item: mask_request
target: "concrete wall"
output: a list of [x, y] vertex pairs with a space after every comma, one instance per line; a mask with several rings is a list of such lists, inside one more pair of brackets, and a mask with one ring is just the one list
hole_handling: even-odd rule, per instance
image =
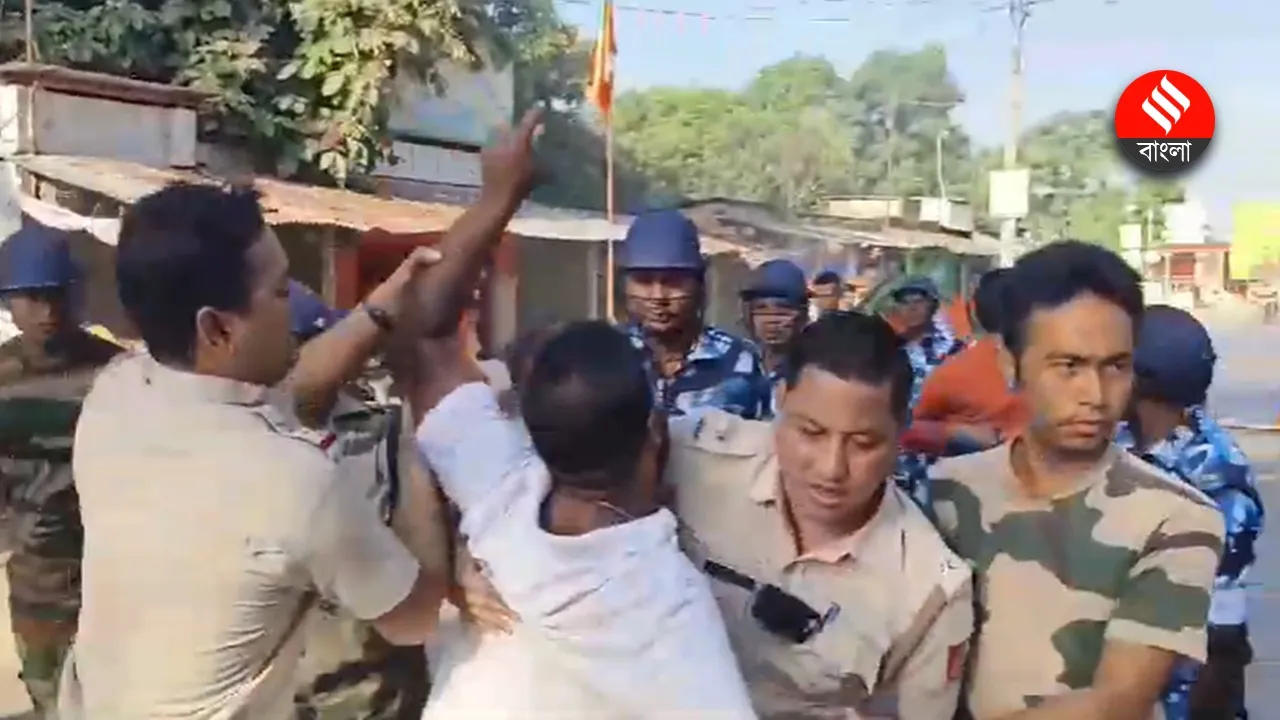
[[0, 155], [33, 153], [113, 158], [158, 168], [173, 167], [195, 167], [196, 115], [192, 109], [154, 106], [70, 95], [9, 84], [0, 85]]
[[[592, 317], [595, 291], [591, 277], [600, 271], [596, 264], [596, 249], [602, 247], [599, 243], [526, 237], [519, 237], [518, 254], [517, 324], [519, 333], [548, 322], [579, 320]], [[598, 301], [603, 302], [602, 292]]]

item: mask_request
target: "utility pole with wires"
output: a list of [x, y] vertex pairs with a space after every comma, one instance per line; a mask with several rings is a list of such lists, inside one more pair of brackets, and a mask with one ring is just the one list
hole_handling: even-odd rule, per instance
[[[1006, 171], [1016, 169], [1018, 164], [1018, 144], [1021, 136], [1024, 93], [1024, 49], [1025, 29], [1032, 7], [1048, 0], [1006, 0], [1003, 10], [1007, 13], [1012, 26], [1011, 69], [1009, 107], [1009, 126], [1003, 156], [1003, 166]], [[1005, 218], [1002, 222], [1000, 235], [1001, 265], [1006, 267], [1010, 265], [1018, 251], [1018, 218]]]

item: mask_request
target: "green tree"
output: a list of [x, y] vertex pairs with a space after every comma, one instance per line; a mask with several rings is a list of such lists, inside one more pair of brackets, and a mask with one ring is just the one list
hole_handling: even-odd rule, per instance
[[949, 117], [962, 97], [948, 71], [944, 50], [932, 45], [915, 53], [876, 52], [846, 79], [824, 58], [799, 55], [762, 69], [742, 91], [662, 88], [630, 93], [620, 98], [616, 124], [619, 141], [633, 156], [638, 166], [666, 189], [692, 196], [727, 196], [766, 202], [789, 211], [813, 210], [822, 196], [836, 194], [939, 194], [943, 183], [952, 197], [963, 197], [969, 189], [969, 138]]
[[963, 100], [963, 95], [950, 72], [943, 46], [931, 44], [913, 52], [882, 50], [872, 53], [853, 73], [845, 87], [843, 118], [852, 128], [856, 169], [854, 185], [856, 192], [867, 194], [939, 196], [943, 189], [939, 181], [939, 168], [949, 196], [964, 198], [968, 192], [970, 138], [951, 118], [951, 114]]
[[511, 49], [496, 24], [497, 3], [472, 0], [100, 0], [38, 3], [34, 24], [40, 61], [185, 85], [214, 93], [214, 105], [204, 130], [244, 141], [263, 161], [263, 169], [287, 175], [319, 172], [341, 183], [351, 174], [367, 171], [390, 153], [386, 130], [394, 77], [407, 76], [440, 85], [439, 64], [446, 60], [472, 66], [481, 62], [481, 47], [500, 63]]

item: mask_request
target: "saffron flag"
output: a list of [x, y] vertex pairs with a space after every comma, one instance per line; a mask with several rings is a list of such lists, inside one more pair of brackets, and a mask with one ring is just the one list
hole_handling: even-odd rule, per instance
[[592, 51], [590, 70], [586, 92], [587, 99], [596, 106], [606, 119], [611, 117], [614, 79], [614, 62], [617, 51], [614, 28], [614, 10], [612, 0], [605, 0], [602, 14], [601, 27]]

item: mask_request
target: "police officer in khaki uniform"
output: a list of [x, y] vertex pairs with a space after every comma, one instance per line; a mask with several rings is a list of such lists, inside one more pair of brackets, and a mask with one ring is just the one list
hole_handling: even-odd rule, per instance
[[894, 468], [898, 435], [906, 416], [913, 372], [899, 339], [884, 320], [846, 311], [826, 314], [802, 332], [788, 357], [779, 417], [772, 423], [748, 421], [716, 411], [673, 421], [667, 475], [674, 488], [686, 551], [709, 575], [758, 715], [766, 719], [893, 717], [905, 720], [945, 720], [955, 713], [974, 618], [970, 569], [947, 548], [920, 509], [888, 479]]
[[[295, 700], [297, 720], [344, 720], [355, 717], [377, 720], [418, 719], [429, 692], [425, 650], [422, 645], [396, 646], [386, 641], [367, 623], [356, 618], [333, 601], [319, 602], [319, 613], [308, 629]], [[412, 448], [399, 404], [379, 406], [371, 393], [364, 392], [359, 380], [346, 384], [335, 400], [327, 427], [337, 435], [335, 442], [350, 481], [358, 483], [385, 522], [399, 531], [401, 496], [410, 482], [425, 482], [414, 458], [404, 453]], [[289, 299], [291, 333], [308, 356], [308, 344], [339, 324], [348, 314], [329, 306], [301, 282], [291, 281]], [[423, 552], [427, 554], [444, 554], [443, 537]], [[334, 368], [325, 371], [337, 382], [346, 375]], [[347, 345], [359, 344], [359, 335], [348, 338]], [[415, 552], [425, 564], [429, 561]]]
[[85, 527], [84, 597], [78, 638], [62, 677], [59, 708], [65, 718], [219, 717], [290, 718], [304, 625], [320, 597], [335, 601], [371, 624], [391, 643], [420, 644], [432, 628], [449, 581], [418, 560], [386, 524], [343, 465], [335, 432], [305, 427], [273, 400], [272, 391], [293, 368], [295, 397], [327, 415], [341, 376], [314, 368], [346, 368], [366, 338], [371, 345], [393, 317], [395, 308], [378, 302], [354, 314], [327, 334], [352, 347], [321, 363], [309, 352], [294, 365], [289, 332], [287, 257], [251, 193], [208, 186], [172, 185], [131, 206], [122, 223], [116, 273], [122, 303], [149, 350], [104, 369], [86, 400], [77, 431], [76, 475]]

